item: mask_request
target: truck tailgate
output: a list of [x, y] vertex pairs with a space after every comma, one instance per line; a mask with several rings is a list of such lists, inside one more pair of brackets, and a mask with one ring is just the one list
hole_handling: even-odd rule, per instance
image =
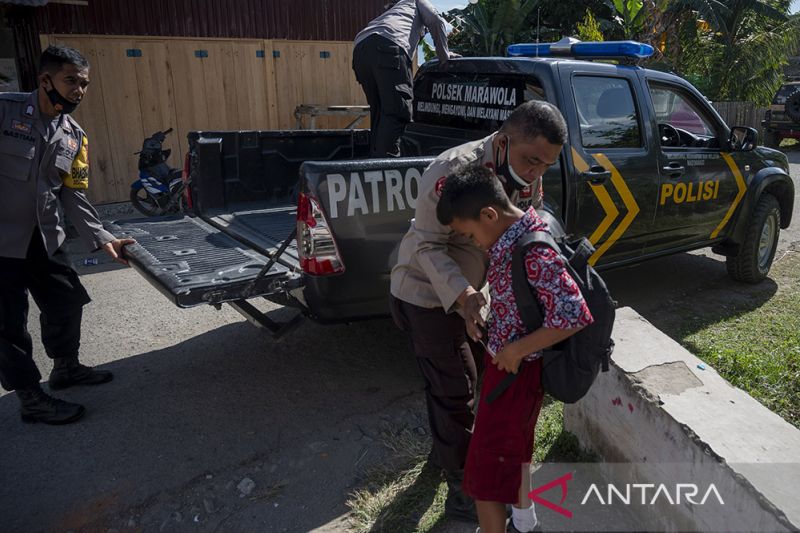
[[277, 263], [253, 286], [254, 281], [268, 260], [267, 256], [254, 251], [239, 241], [198, 218], [185, 216], [165, 217], [119, 221], [106, 224], [107, 229], [119, 238], [129, 237], [136, 239], [138, 244], [126, 247], [125, 253], [131, 265], [153, 285], [179, 307], [190, 307], [202, 304], [214, 304], [272, 294], [281, 290], [281, 283], [294, 276], [285, 266]]

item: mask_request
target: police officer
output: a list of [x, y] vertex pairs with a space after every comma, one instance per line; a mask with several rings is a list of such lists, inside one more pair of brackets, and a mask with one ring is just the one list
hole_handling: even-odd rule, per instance
[[446, 177], [462, 166], [477, 163], [493, 169], [514, 203], [522, 208], [542, 206], [541, 177], [547, 168], [556, 163], [567, 136], [566, 123], [557, 107], [542, 101], [529, 101], [516, 108], [498, 131], [483, 139], [458, 146], [440, 154], [421, 176], [414, 220], [399, 247], [398, 261], [391, 274], [391, 312], [398, 327], [409, 333], [418, 365], [424, 377], [429, 422], [433, 441], [430, 460], [444, 470], [449, 489], [444, 512], [451, 518], [476, 520], [474, 503], [460, 491], [464, 464], [474, 419], [473, 409], [477, 378], [476, 363], [466, 337], [480, 339], [485, 322], [482, 313], [487, 302], [482, 292], [486, 269], [486, 255], [469, 238], [457, 234], [437, 221], [436, 206]]
[[443, 63], [455, 55], [448, 51], [445, 23], [428, 0], [399, 0], [396, 4], [368, 24], [355, 38], [352, 65], [356, 78], [363, 89], [370, 107], [371, 129], [371, 157], [400, 156], [400, 138], [407, 124], [411, 121], [413, 93], [411, 59], [426, 31], [430, 31], [434, 42], [438, 59]]
[[113, 374], [81, 365], [78, 360], [82, 308], [90, 299], [62, 248], [65, 237], [64, 216], [76, 227], [82, 239], [94, 249], [100, 248], [117, 261], [126, 263], [121, 254], [123, 246], [135, 242], [130, 239], [118, 239], [103, 229], [97, 214], [85, 195], [89, 175], [87, 135], [69, 114], [81, 102], [89, 82], [89, 64], [77, 50], [63, 46], [50, 46], [41, 56], [38, 89], [30, 93], [0, 93], [0, 282], [0, 384], [4, 389], [16, 392], [21, 404], [22, 421], [61, 424], [73, 422], [84, 414], [83, 406], [54, 398], [43, 392], [39, 384], [41, 376], [32, 358], [32, 340], [27, 330], [28, 290], [40, 310], [41, 336], [47, 355], [55, 361], [49, 380], [50, 389], [59, 389], [75, 385], [94, 385], [111, 381]]

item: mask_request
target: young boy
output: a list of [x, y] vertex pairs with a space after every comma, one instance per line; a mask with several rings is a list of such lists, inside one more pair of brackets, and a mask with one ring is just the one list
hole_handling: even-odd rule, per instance
[[[474, 240], [479, 247], [487, 251], [489, 259], [488, 280], [491, 298], [491, 314], [488, 326], [488, 347], [494, 358], [488, 352], [476, 421], [467, 456], [463, 486], [464, 492], [475, 499], [482, 533], [499, 533], [506, 530], [506, 504], [513, 504], [510, 531], [528, 532], [536, 530], [537, 520], [533, 505], [528, 496], [530, 489], [530, 462], [533, 450], [534, 430], [543, 398], [540, 351], [572, 335], [592, 323], [593, 319], [577, 285], [570, 275], [561, 256], [545, 245], [533, 245], [524, 258], [529, 282], [536, 292], [544, 317], [543, 326], [532, 333], [527, 331], [516, 308], [512, 285], [512, 252], [519, 238], [532, 231], [550, 231], [532, 207], [524, 212], [511, 204], [500, 183], [491, 170], [472, 164], [457, 171], [446, 178], [437, 208], [437, 217], [441, 223]], [[519, 375], [513, 384], [491, 404], [486, 403], [485, 398], [505, 376], [508, 371]]]

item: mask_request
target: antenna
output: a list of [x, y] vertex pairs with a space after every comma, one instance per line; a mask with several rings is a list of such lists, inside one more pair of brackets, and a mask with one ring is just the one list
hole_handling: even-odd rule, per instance
[[[539, 44], [540, 34], [540, 17], [541, 7], [540, 5], [537, 9], [537, 26], [536, 39], [536, 43]], [[536, 57], [538, 57], [538, 46], [537, 49]]]

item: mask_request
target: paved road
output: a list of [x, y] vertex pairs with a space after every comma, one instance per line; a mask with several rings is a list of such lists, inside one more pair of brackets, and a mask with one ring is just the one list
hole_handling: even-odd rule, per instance
[[[90, 411], [81, 423], [61, 428], [20, 424], [15, 395], [0, 395], [0, 426], [2, 433], [0, 469], [0, 530], [5, 532], [62, 531], [344, 531], [345, 500], [369, 470], [386, 459], [385, 435], [403, 428], [422, 433], [426, 428], [420, 380], [404, 339], [387, 320], [337, 326], [322, 326], [307, 322], [288, 338], [276, 343], [228, 308], [177, 310], [133, 271], [104, 263], [79, 269], [94, 301], [86, 310], [82, 349], [84, 360], [115, 372], [116, 379], [106, 386], [63, 391], [62, 398], [83, 402]], [[630, 305], [656, 325], [670, 325], [663, 312], [664, 302], [695, 301], [716, 302], [734, 297], [753, 306], [774, 294], [775, 284], [768, 281], [756, 290], [729, 281], [720, 257], [697, 251], [610, 273], [606, 276], [621, 305]], [[779, 257], [790, 248], [800, 252], [800, 185], [792, 228], [781, 235]], [[50, 365], [37, 341], [35, 350], [38, 366], [49, 371]], [[790, 153], [793, 174], [800, 177], [800, 151]], [[39, 338], [35, 311], [30, 325], [34, 338]], [[451, 531], [473, 531], [469, 528], [445, 528]]]

